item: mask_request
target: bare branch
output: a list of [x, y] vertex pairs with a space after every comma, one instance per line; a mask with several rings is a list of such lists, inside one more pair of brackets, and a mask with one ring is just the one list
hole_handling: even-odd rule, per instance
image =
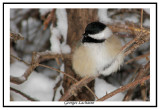
[[54, 90], [54, 94], [52, 100], [53, 102], [55, 99], [56, 93], [58, 88], [60, 85], [62, 81], [62, 78], [60, 78], [60, 79], [56, 84], [53, 90]]
[[[45, 67], [56, 71], [61, 73], [67, 76], [73, 80], [74, 81], [78, 83], [78, 80], [73, 77], [70, 75], [66, 73], [55, 68], [51, 67], [45, 65], [39, 64], [39, 66]], [[90, 91], [92, 95], [94, 95], [97, 100], [98, 98], [92, 90], [86, 85], [84, 86]], [[86, 82], [86, 84], [87, 84], [87, 83]]]
[[146, 57], [150, 55], [150, 52], [147, 53], [143, 55], [141, 55], [129, 60], [126, 62], [124, 63], [126, 64], [130, 63], [136, 60], [139, 60]]
[[16, 59], [21, 62], [25, 63], [26, 65], [30, 65], [30, 64], [17, 57], [11, 54], [10, 56]]
[[40, 64], [38, 64], [39, 66], [48, 68], [54, 70], [67, 76], [72, 79], [72, 80], [76, 82], [77, 80], [73, 77], [66, 73], [57, 69], [46, 65]]
[[52, 9], [52, 12], [51, 10], [50, 15], [49, 13], [43, 24], [44, 26], [44, 30], [46, 30], [49, 24], [53, 18], [55, 13], [55, 9]]
[[[150, 36], [149, 35], [145, 35], [145, 36], [141, 34], [143, 33], [138, 34], [140, 35], [136, 35], [138, 36], [131, 41], [130, 42], [134, 43], [133, 46], [132, 46], [125, 52], [125, 56], [126, 56], [132, 53], [133, 52], [139, 47], [146, 42], [148, 42], [150, 38]], [[127, 48], [124, 48], [127, 44], [122, 48], [125, 49]]]
[[108, 28], [109, 26], [114, 33], [118, 32], [117, 33], [121, 32], [125, 32], [130, 33], [134, 35], [136, 35], [136, 37], [132, 40], [122, 47], [122, 51], [127, 51], [125, 52], [125, 56], [126, 56], [132, 53], [133, 52], [139, 47], [146, 42], [148, 42], [150, 38], [150, 31], [149, 29], [144, 27], [142, 28], [137, 26], [132, 23], [132, 25], [128, 24], [115, 23], [113, 24], [108, 24]]
[[[143, 67], [145, 68], [141, 68], [138, 73], [135, 79], [136, 80], [137, 80], [145, 76], [147, 71], [148, 71], [148, 70], [150, 66], [150, 62], [149, 62]], [[123, 100], [123, 101], [127, 101], [131, 99], [132, 95], [131, 95], [133, 92], [134, 87], [133, 87], [129, 89]]]
[[79, 89], [83, 86], [95, 79], [95, 78], [99, 76], [98, 74], [97, 76], [93, 77], [85, 77], [78, 82], [72, 85], [67, 92], [63, 95], [59, 101], [65, 101], [71, 97], [73, 94], [74, 96], [75, 91]]
[[141, 30], [143, 27], [143, 9], [141, 9]]
[[135, 25], [134, 23], [130, 24], [123, 24], [119, 22], [118, 22], [111, 24], [107, 24], [107, 25], [112, 31], [114, 33], [124, 32], [133, 34], [142, 32], [143, 34], [148, 35], [150, 34], [150, 30], [149, 29], [144, 27], [143, 28], [139, 28], [141, 27]]
[[124, 86], [123, 86], [116, 90], [108, 94], [97, 100], [98, 101], [103, 101], [113, 96], [118, 93], [122, 92], [129, 89], [130, 88], [142, 83], [145, 81], [150, 79], [150, 75], [147, 76], [142, 78], [128, 84]]
[[[39, 66], [39, 63], [45, 60], [59, 58], [63, 57], [61, 56], [63, 55], [55, 54], [51, 53], [53, 52], [47, 51], [45, 52], [37, 52], [39, 53], [33, 52], [32, 58], [32, 62], [28, 68], [22, 76], [18, 77], [11, 76], [10, 79], [11, 82], [17, 84], [21, 84], [28, 79], [29, 76], [36, 67]], [[12, 57], [28, 65], [30, 64], [26, 62], [21, 59], [16, 57], [12, 55], [11, 55]], [[70, 55], [68, 54], [62, 56], [64, 57], [62, 58], [70, 58]]]
[[31, 97], [24, 93], [14, 88], [10, 87], [10, 91], [11, 90], [21, 95], [27, 99], [31, 101], [40, 101], [36, 99]]
[[32, 71], [37, 67], [35, 66], [29, 66], [29, 67], [21, 77], [18, 77], [10, 76], [10, 82], [17, 84], [21, 84], [27, 80], [29, 75], [30, 75]]
[[24, 40], [24, 38], [21, 34], [11, 33], [10, 34], [10, 38], [14, 40], [15, 43], [17, 40]]
[[[50, 52], [45, 53], [47, 52], [41, 52], [37, 53], [33, 52], [32, 59], [32, 65], [30, 65], [26, 72], [20, 77], [18, 77], [10, 76], [10, 80], [11, 82], [16, 84], [20, 84], [27, 80], [32, 71], [38, 66], [40, 66], [48, 68], [61, 73], [67, 76], [73, 80], [73, 81], [77, 82], [79, 81], [75, 79], [75, 78], [68, 74], [55, 68], [41, 64], [39, 64], [39, 62], [44, 60], [44, 58], [45, 56], [45, 59], [49, 59], [61, 57], [62, 59], [62, 54], [60, 55], [56, 54], [58, 55], [51, 55], [54, 53]], [[92, 94], [98, 99], [98, 98], [90, 88], [86, 85], [85, 86], [91, 93]], [[25, 62], [27, 64], [29, 64], [19, 58], [15, 57], [13, 57], [20, 61]], [[64, 55], [63, 58], [69, 58], [71, 57], [67, 55], [67, 57]]]

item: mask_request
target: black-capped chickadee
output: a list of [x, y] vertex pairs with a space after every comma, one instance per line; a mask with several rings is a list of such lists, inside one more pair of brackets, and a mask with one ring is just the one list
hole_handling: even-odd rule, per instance
[[88, 24], [86, 28], [85, 29], [85, 33], [83, 34], [83, 38], [81, 44], [75, 51], [72, 58], [72, 64], [73, 68], [78, 75], [82, 77], [88, 76], [89, 77], [94, 76], [100, 74], [106, 75], [110, 75], [112, 73], [117, 71], [123, 63], [124, 59], [124, 54], [121, 50], [122, 47], [121, 42], [117, 37], [113, 35], [112, 31], [104, 24], [99, 22], [93, 22], [89, 24]]

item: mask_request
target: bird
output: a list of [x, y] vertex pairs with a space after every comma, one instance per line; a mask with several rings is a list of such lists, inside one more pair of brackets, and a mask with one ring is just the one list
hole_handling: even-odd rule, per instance
[[75, 50], [72, 57], [72, 67], [76, 74], [81, 77], [93, 77], [97, 75], [102, 75], [107, 76], [115, 72], [120, 69], [120, 66], [123, 65], [124, 59], [124, 53], [125, 52], [121, 51], [122, 46], [121, 42], [119, 38], [113, 34], [112, 30], [106, 25], [100, 22], [96, 21], [90, 23], [86, 26], [85, 31], [81, 40], [81, 42], [80, 44]]

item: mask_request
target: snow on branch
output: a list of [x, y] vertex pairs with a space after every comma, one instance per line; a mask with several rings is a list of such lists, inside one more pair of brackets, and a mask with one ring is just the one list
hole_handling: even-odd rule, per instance
[[[52, 24], [50, 28], [51, 34], [50, 40], [51, 46], [51, 51], [55, 53], [55, 54], [58, 53], [56, 54], [64, 53], [66, 54], [71, 52], [71, 50], [70, 46], [66, 44], [67, 38], [68, 25], [67, 14], [65, 9], [56, 9], [57, 22], [57, 26], [55, 27], [54, 28]], [[63, 41], [61, 44], [60, 40], [61, 38], [62, 40], [61, 36], [63, 37]]]

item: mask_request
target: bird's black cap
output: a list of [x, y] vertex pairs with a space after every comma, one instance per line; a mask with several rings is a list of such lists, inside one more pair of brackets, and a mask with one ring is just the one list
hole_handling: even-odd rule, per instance
[[89, 24], [88, 24], [85, 29], [85, 33], [83, 33], [87, 35], [90, 34], [96, 34], [102, 31], [106, 28], [106, 25], [100, 22], [93, 22]]

